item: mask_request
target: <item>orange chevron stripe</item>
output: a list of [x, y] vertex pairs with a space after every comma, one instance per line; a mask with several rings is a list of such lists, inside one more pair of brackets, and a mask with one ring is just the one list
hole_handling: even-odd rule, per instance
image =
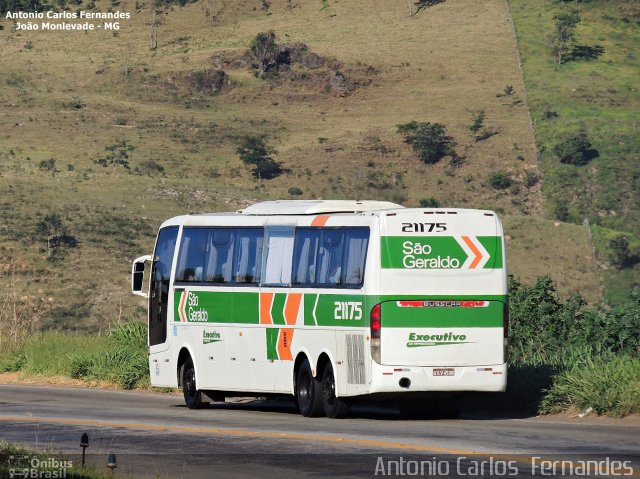
[[181, 295], [181, 299], [179, 309], [180, 322], [186, 322], [186, 320], [185, 305], [188, 294], [186, 291], [183, 291]]
[[274, 293], [260, 293], [259, 298], [259, 316], [260, 324], [273, 324], [271, 316], [271, 307], [273, 299]]
[[297, 318], [300, 305], [302, 298], [302, 293], [289, 293], [286, 301], [284, 313], [286, 325], [295, 325]]
[[471, 250], [474, 253], [475, 257], [469, 267], [471, 269], [475, 269], [483, 257], [482, 253], [480, 251], [471, 240], [468, 236], [462, 236], [462, 239]]
[[330, 217], [329, 215], [319, 215], [314, 218], [311, 223], [311, 227], [312, 226], [322, 227], [325, 226]]
[[278, 337], [278, 342], [277, 347], [278, 355], [280, 360], [293, 360], [291, 349], [291, 344], [293, 337], [294, 329], [290, 328], [281, 328]]

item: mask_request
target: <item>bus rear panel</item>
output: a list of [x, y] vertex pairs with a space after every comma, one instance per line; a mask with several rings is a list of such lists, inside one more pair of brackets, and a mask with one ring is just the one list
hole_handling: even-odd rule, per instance
[[405, 210], [381, 215], [380, 223], [380, 295], [371, 315], [372, 356], [373, 360], [371, 392], [420, 391], [505, 391], [506, 385], [507, 274], [502, 226], [496, 215], [490, 212], [473, 210]]

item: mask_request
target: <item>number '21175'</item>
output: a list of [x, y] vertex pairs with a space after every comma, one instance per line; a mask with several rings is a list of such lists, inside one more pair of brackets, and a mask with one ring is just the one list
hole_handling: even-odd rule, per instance
[[358, 320], [362, 319], [362, 302], [340, 302], [335, 302], [334, 319], [339, 320]]

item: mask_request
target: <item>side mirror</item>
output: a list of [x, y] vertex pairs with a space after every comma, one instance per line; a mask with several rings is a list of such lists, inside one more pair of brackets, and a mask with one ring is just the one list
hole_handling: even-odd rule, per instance
[[141, 297], [148, 298], [148, 293], [143, 291], [144, 277], [145, 267], [145, 263], [149, 262], [150, 263], [153, 257], [150, 255], [146, 255], [135, 259], [132, 265], [132, 275], [131, 277], [132, 293]]

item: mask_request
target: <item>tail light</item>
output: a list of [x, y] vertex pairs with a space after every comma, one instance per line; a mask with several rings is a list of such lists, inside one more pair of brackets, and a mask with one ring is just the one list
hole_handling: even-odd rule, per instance
[[507, 362], [508, 358], [508, 346], [509, 342], [508, 338], [509, 334], [509, 311], [508, 304], [504, 302], [503, 307], [503, 354], [504, 362]]
[[376, 304], [372, 309], [370, 315], [370, 325], [371, 347], [371, 353], [373, 360], [380, 364], [381, 362], [381, 340], [380, 342], [381, 334], [381, 304]]

